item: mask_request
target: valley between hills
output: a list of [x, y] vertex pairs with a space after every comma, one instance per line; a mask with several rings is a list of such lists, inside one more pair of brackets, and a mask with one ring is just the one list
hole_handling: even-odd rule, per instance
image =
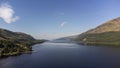
[[[120, 46], [120, 18], [116, 18], [116, 19], [111, 20], [93, 29], [91, 29], [79, 35], [69, 37], [59, 38], [62, 40], [71, 40], [77, 42], [81, 44], [90, 45], [100, 45], [115, 46]], [[31, 36], [27, 34], [19, 32], [14, 32], [4, 29], [1, 28], [0, 31], [0, 57], [9, 56], [22, 54], [23, 53], [32, 51], [32, 46], [33, 44], [42, 43], [46, 41], [44, 40], [37, 40], [35, 39]]]

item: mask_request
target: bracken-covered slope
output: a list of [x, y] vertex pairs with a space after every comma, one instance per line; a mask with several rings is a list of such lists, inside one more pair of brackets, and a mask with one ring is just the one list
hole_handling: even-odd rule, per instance
[[107, 22], [97, 27], [86, 32], [85, 33], [89, 34], [92, 33], [90, 34], [96, 33], [100, 33], [114, 31], [120, 31], [120, 17], [115, 19], [114, 19]]
[[78, 38], [75, 40], [82, 42], [80, 43], [91, 45], [91, 44], [94, 45], [115, 45], [120, 46], [120, 18], [116, 18], [116, 19], [111, 20], [93, 29], [87, 31], [87, 32], [80, 34]]

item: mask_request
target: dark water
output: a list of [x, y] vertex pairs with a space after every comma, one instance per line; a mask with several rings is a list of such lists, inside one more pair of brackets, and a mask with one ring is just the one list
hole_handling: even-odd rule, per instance
[[106, 47], [98, 46], [100, 47], [90, 46], [84, 46], [73, 43], [45, 43], [43, 44], [38, 44], [34, 46], [33, 45], [34, 52], [31, 54], [25, 54], [18, 56], [10, 57], [2, 59], [0, 59], [0, 68], [120, 68], [120, 48], [110, 47]]

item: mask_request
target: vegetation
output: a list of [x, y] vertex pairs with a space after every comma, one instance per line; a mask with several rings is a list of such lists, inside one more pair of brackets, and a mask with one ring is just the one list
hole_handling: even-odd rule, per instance
[[31, 51], [32, 50], [31, 46], [29, 46], [26, 44], [23, 43], [19, 44], [21, 43], [16, 43], [11, 41], [1, 40], [0, 43], [0, 56], [2, 57], [3, 56], [14, 55], [21, 54], [23, 52], [27, 51]]
[[75, 40], [76, 40], [83, 44], [90, 45], [101, 45], [116, 46], [120, 46], [120, 17], [115, 19], [114, 19], [107, 22], [93, 29], [87, 31], [79, 35]]
[[32, 51], [32, 49], [31, 45], [38, 43], [41, 43], [45, 41], [46, 40], [37, 40], [35, 39], [31, 36], [27, 34], [19, 32], [14, 32], [3, 29], [0, 29], [0, 57], [9, 56], [14, 55], [18, 55], [23, 53]]
[[75, 40], [80, 41], [81, 41], [81, 43], [88, 45], [107, 45], [116, 46], [120, 46], [120, 31], [116, 32], [107, 32], [101, 33], [89, 34], [85, 34]]

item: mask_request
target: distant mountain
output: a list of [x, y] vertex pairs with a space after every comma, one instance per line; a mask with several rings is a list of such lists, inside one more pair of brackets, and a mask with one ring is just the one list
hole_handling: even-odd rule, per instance
[[55, 40], [71, 40], [77, 38], [77, 36], [75, 35], [73, 36], [64, 37], [57, 39]]
[[116, 19], [111, 20], [93, 29], [89, 30], [88, 31], [81, 34], [79, 36], [76, 40], [82, 42], [80, 43], [91, 45], [91, 44], [94, 45], [115, 45], [120, 46], [120, 18], [116, 18]]
[[77, 38], [76, 34], [75, 36], [71, 36], [65, 37], [60, 38], [49, 41], [49, 42], [60, 43], [72, 43], [74, 38], [75, 40]]
[[35, 39], [31, 36], [27, 34], [19, 32], [14, 32], [4, 29], [1, 28], [0, 31], [0, 57], [4, 56], [15, 55], [20, 54], [24, 52], [31, 51], [32, 50], [31, 45], [36, 43], [40, 43], [44, 41], [40, 40], [37, 40]]

